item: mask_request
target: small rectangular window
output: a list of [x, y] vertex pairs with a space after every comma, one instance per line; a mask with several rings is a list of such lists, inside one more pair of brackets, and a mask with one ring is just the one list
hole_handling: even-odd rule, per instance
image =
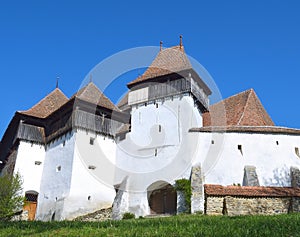
[[238, 145], [238, 149], [241, 153], [243, 155], [242, 145]]
[[89, 164], [88, 169], [93, 170], [97, 169], [96, 168], [96, 166], [90, 165]]
[[60, 172], [61, 170], [61, 166], [57, 166], [56, 168], [56, 172]]
[[90, 140], [90, 145], [94, 145], [94, 140], [96, 139], [91, 137]]
[[41, 165], [42, 162], [40, 161], [35, 161], [35, 165]]
[[297, 147], [295, 147], [295, 154], [300, 158], [299, 148]]

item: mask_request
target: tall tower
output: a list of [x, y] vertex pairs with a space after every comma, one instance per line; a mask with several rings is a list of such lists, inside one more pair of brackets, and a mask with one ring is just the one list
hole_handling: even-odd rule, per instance
[[[154, 189], [164, 186], [173, 185], [175, 180], [184, 177], [189, 177], [190, 173], [193, 156], [197, 147], [197, 141], [192, 140], [188, 130], [194, 127], [202, 127], [202, 113], [208, 111], [210, 90], [193, 68], [184, 50], [181, 37], [180, 45], [173, 47], [164, 49], [161, 47], [160, 51], [148, 69], [140, 76], [128, 84], [129, 92], [127, 96], [127, 103], [125, 102], [126, 98], [122, 101], [120, 108], [131, 112], [131, 128], [126, 135], [121, 138], [118, 144], [117, 155], [118, 165], [129, 172], [116, 178], [121, 183], [127, 174], [127, 191], [132, 195], [139, 195], [128, 200], [138, 200], [142, 203], [144, 197], [145, 206], [150, 202], [149, 198]], [[136, 203], [129, 204], [129, 211], [133, 212], [144, 207]], [[147, 189], [148, 194], [143, 197], [137, 192], [142, 192]], [[145, 208], [145, 212], [137, 215], [149, 214], [149, 210]]]

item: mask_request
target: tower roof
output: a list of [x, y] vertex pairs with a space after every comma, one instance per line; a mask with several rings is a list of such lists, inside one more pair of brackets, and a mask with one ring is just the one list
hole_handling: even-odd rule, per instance
[[39, 118], [44, 118], [46, 117], [55, 111], [68, 101], [68, 99], [64, 94], [59, 88], [57, 88], [54, 90], [35, 105], [33, 107], [26, 111], [19, 111], [19, 113]]
[[203, 127], [210, 126], [274, 126], [274, 123], [260, 101], [253, 89], [251, 89], [228, 98], [218, 103], [213, 105], [209, 107], [209, 112], [203, 114]]
[[144, 82], [150, 79], [161, 76], [167, 75], [171, 73], [177, 73], [184, 70], [191, 69], [192, 69], [192, 66], [190, 62], [185, 53], [184, 49], [185, 48], [181, 45], [173, 47], [164, 49], [160, 51], [154, 60], [144, 73], [143, 75], [139, 77], [127, 84], [128, 88], [138, 83]]
[[87, 102], [106, 108], [110, 110], [120, 111], [110, 100], [110, 99], [105, 96], [98, 88], [93, 82], [91, 82], [82, 88], [75, 94], [70, 98], [72, 99], [77, 98], [83, 101]]

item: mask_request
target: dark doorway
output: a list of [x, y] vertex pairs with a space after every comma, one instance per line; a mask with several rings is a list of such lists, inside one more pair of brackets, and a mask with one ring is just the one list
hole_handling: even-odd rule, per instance
[[177, 195], [176, 191], [173, 186], [165, 182], [161, 181], [159, 181], [149, 186], [148, 191], [148, 199], [151, 212], [151, 214], [176, 214], [177, 208]]

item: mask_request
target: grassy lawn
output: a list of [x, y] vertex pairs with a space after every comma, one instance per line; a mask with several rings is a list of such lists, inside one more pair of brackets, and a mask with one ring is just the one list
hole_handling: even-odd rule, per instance
[[222, 216], [218, 217], [197, 215], [183, 215], [171, 217], [152, 219], [144, 219], [98, 222], [82, 222], [74, 221], [52, 222], [0, 222], [0, 236], [213, 236], [296, 236], [300, 236], [300, 214], [293, 214], [289, 215], [265, 216], [230, 217]]

